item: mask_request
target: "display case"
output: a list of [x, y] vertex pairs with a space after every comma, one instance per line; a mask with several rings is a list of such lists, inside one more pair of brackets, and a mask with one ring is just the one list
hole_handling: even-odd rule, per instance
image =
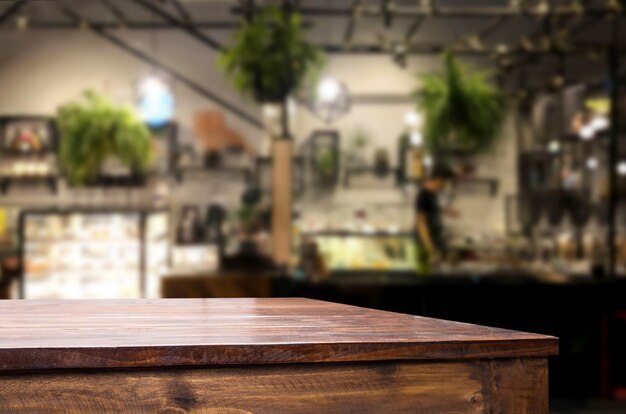
[[168, 244], [167, 215], [165, 211], [153, 210], [114, 210], [65, 209], [61, 210], [23, 210], [19, 219], [21, 265], [20, 296], [27, 299], [63, 299], [134, 298], [158, 296], [159, 276], [164, 273], [168, 264]]
[[415, 245], [413, 235], [409, 233], [375, 232], [318, 232], [302, 234], [309, 242], [314, 241], [328, 271], [335, 272], [352, 271], [356, 270], [365, 271], [412, 271], [416, 270]]

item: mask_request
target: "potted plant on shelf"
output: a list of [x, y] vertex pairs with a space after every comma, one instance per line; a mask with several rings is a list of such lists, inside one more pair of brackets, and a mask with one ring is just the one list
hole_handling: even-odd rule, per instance
[[107, 98], [92, 91], [85, 91], [82, 101], [71, 102], [62, 106], [58, 111], [56, 119], [61, 135], [59, 151], [59, 163], [62, 171], [72, 185], [81, 186], [95, 183], [100, 176], [104, 163], [113, 158], [129, 169], [134, 174], [141, 174], [147, 169], [152, 158], [152, 151], [149, 130], [130, 107], [120, 107], [115, 105]]
[[352, 131], [350, 139], [348, 141], [348, 147], [345, 152], [344, 156], [345, 160], [345, 164], [347, 168], [354, 168], [363, 167], [366, 165], [364, 152], [370, 141], [371, 141], [369, 132], [360, 127]]
[[486, 73], [472, 70], [465, 66], [450, 52], [443, 54], [443, 73], [422, 76], [422, 88], [416, 93], [418, 106], [424, 114], [424, 134], [426, 148], [437, 158], [446, 157], [452, 154], [473, 154], [489, 150], [498, 137], [505, 117], [506, 109], [504, 94], [495, 86], [489, 83]]
[[301, 25], [300, 15], [296, 12], [275, 6], [269, 6], [258, 11], [235, 31], [232, 45], [221, 53], [219, 64], [236, 89], [244, 95], [262, 104], [267, 104], [263, 111], [268, 117], [279, 121], [277, 127], [272, 128], [273, 119], [268, 120], [269, 134], [274, 139], [271, 144], [272, 168], [272, 247], [274, 261], [280, 265], [286, 265], [291, 257], [291, 229], [293, 144], [290, 139], [287, 103], [288, 96], [315, 79], [322, 67], [324, 59], [320, 50], [305, 40]]
[[337, 169], [338, 163], [338, 153], [336, 149], [332, 148], [324, 148], [316, 154], [315, 161], [315, 167], [319, 182], [322, 186], [328, 188], [332, 187], [336, 184], [338, 173]]

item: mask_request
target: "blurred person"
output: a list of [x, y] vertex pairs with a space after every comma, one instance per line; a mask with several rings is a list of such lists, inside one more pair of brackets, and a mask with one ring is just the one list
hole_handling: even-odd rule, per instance
[[451, 209], [441, 209], [439, 201], [439, 195], [446, 185], [455, 179], [456, 175], [450, 167], [444, 164], [436, 163], [433, 167], [428, 177], [422, 185], [415, 202], [416, 216], [416, 242], [418, 269], [424, 272], [428, 272], [432, 266], [437, 264], [446, 257], [447, 251], [444, 236], [444, 228], [442, 218], [442, 212], [452, 216], [458, 216], [457, 212]]

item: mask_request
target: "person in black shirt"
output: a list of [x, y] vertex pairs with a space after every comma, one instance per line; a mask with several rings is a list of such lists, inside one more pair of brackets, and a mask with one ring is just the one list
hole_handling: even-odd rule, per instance
[[[447, 183], [455, 178], [454, 172], [447, 166], [443, 164], [435, 164], [428, 179], [423, 184], [417, 196], [415, 205], [416, 211], [416, 227], [418, 247], [418, 260], [432, 264], [438, 262], [441, 258], [445, 257], [446, 249], [443, 232], [442, 213], [438, 199], [438, 194], [445, 187]], [[448, 211], [455, 215], [454, 211]]]

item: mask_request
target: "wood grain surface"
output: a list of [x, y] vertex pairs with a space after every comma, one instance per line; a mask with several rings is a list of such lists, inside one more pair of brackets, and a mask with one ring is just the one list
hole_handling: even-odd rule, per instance
[[281, 363], [490, 358], [541, 356], [557, 354], [558, 340], [552, 337], [373, 310], [300, 298], [263, 299], [199, 299], [68, 301], [0, 301], [0, 370], [75, 368], [120, 368], [129, 367], [234, 364], [274, 364]]
[[97, 370], [83, 372], [70, 370], [51, 372], [23, 373], [4, 373], [0, 378], [0, 395], [10, 398], [0, 398], [0, 413], [188, 413], [457, 413], [524, 414], [547, 414], [547, 363], [545, 358], [460, 361], [414, 361], [375, 363], [315, 364], [197, 368], [141, 369], [111, 371]]

